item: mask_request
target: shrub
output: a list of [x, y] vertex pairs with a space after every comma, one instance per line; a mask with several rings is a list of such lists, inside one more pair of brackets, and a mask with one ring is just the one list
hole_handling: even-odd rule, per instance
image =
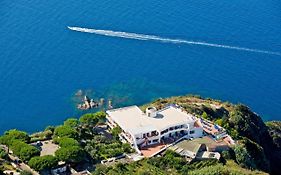
[[112, 135], [116, 138], [118, 137], [118, 136], [122, 131], [122, 129], [118, 126], [114, 128], [111, 130]]
[[55, 126], [47, 126], [45, 129], [45, 131], [49, 131], [54, 132], [55, 128]]
[[225, 159], [235, 159], [235, 154], [233, 150], [232, 149], [228, 149], [230, 150], [224, 151], [222, 153], [222, 157]]
[[202, 118], [206, 119], [210, 119], [209, 118], [206, 112], [203, 112], [202, 117]]
[[25, 171], [21, 171], [20, 174], [21, 175], [32, 175], [32, 173], [28, 171], [24, 170]]
[[6, 150], [4, 150], [0, 148], [0, 159], [7, 159], [8, 155], [5, 151]]
[[122, 148], [124, 152], [129, 153], [135, 152], [134, 151], [129, 143], [124, 143], [123, 145], [122, 143]]

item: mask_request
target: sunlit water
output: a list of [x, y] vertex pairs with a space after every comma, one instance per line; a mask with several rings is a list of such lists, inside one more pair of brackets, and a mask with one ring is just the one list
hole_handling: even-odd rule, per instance
[[142, 104], [159, 97], [164, 97], [191, 93], [233, 102], [241, 102], [248, 105], [266, 120], [280, 120], [281, 114], [281, 57], [277, 54], [269, 54], [242, 50], [181, 43], [175, 44], [159, 42], [148, 40], [139, 40], [77, 32], [69, 30], [66, 26], [73, 26], [110, 31], [119, 31], [143, 35], [154, 36], [166, 39], [175, 39], [183, 41], [192, 41], [245, 48], [272, 53], [281, 53], [281, 3], [277, 0], [270, 1], [254, 0], [246, 1], [242, 0], [230, 1], [208, 0], [176, 1], [140, 1], [76, 0], [60, 1], [50, 0], [46, 1], [32, 0], [1, 0], [0, 6], [0, 132], [12, 128], [22, 129], [31, 132], [42, 129], [46, 126], [58, 124], [68, 117], [74, 116], [78, 117], [81, 113], [74, 108], [73, 95], [78, 89], [91, 89], [95, 97], [112, 98], [115, 106], [120, 106], [134, 104]]

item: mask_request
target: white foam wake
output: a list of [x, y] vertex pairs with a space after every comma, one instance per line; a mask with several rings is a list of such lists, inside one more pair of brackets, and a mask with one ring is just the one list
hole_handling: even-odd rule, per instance
[[75, 31], [89, 33], [97, 34], [98, 35], [102, 35], [106, 36], [123, 38], [139, 40], [150, 40], [162, 42], [166, 43], [181, 44], [185, 44], [198, 45], [212, 47], [222, 48], [235, 50], [252, 52], [259, 53], [281, 56], [281, 52], [277, 52], [262, 50], [249, 48], [234, 46], [218, 44], [212, 43], [195, 41], [189, 40], [177, 39], [165, 38], [153, 35], [149, 35], [133, 33], [124, 32], [107, 30], [101, 30], [85, 28], [77, 27], [68, 27], [68, 29]]

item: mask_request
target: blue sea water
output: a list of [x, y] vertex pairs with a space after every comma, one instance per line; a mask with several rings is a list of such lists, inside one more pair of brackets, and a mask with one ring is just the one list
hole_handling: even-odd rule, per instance
[[241, 102], [249, 106], [266, 120], [281, 120], [281, 56], [201, 46], [164, 43], [152, 41], [142, 41], [102, 36], [93, 34], [75, 32], [68, 30], [66, 26], [72, 26], [155, 35], [168, 38], [199, 41], [265, 50], [277, 52], [281, 52], [281, 5], [279, 0], [264, 1], [260, 0], [237, 0], [233, 1], [207, 0], [140, 1], [132, 0], [113, 1], [105, 0], [72, 0], [64, 1], [50, 0], [46, 1], [32, 0], [0, 0], [0, 133], [7, 129], [16, 128], [32, 132], [42, 129], [46, 126], [59, 124], [65, 119], [72, 116], [78, 117], [81, 113], [75, 109], [72, 96], [79, 89], [91, 89], [100, 97], [112, 98], [117, 106], [145, 103], [157, 98], [175, 95], [194, 94], [226, 100], [235, 103]]

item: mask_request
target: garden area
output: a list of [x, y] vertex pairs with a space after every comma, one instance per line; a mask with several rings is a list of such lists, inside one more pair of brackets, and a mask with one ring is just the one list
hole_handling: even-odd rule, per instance
[[241, 168], [239, 165], [232, 160], [228, 159], [219, 161], [214, 159], [210, 160], [206, 160], [187, 163], [184, 157], [181, 156], [177, 153], [171, 150], [167, 150], [165, 154], [161, 157], [155, 157], [147, 159], [142, 159], [142, 160], [130, 163], [121, 163], [111, 166], [98, 165], [96, 169], [93, 173], [95, 175], [117, 175], [128, 174], [163, 175], [169, 175], [173, 174], [186, 175], [197, 175], [206, 174], [210, 175], [221, 174], [230, 175], [228, 174], [237, 175], [249, 175], [254, 174], [265, 175], [265, 173], [258, 171], [253, 171]]
[[[29, 135], [25, 132], [17, 130], [10, 130], [5, 132], [3, 136], [0, 137], [0, 144], [7, 146], [11, 153], [23, 162], [38, 172], [47, 171], [58, 166], [59, 162], [64, 162], [68, 165], [74, 166], [78, 164], [83, 164], [83, 162], [89, 163], [93, 165], [100, 162], [101, 160], [119, 156], [125, 153], [130, 153], [134, 151], [129, 144], [120, 142], [118, 134], [120, 133], [120, 128], [115, 128], [109, 131], [105, 123], [105, 118], [106, 114], [103, 112], [97, 112], [82, 115], [79, 119], [74, 118], [70, 118], [64, 121], [63, 125], [55, 126], [48, 126], [44, 131]], [[9, 156], [6, 150], [0, 149], [0, 158], [1, 160]], [[8, 168], [2, 167], [3, 170]]]

